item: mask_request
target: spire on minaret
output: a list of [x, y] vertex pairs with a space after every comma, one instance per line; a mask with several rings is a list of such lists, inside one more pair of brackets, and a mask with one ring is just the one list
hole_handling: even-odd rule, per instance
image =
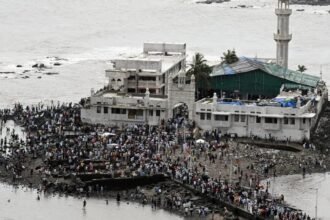
[[292, 35], [289, 32], [289, 18], [292, 13], [292, 11], [289, 7], [289, 0], [278, 0], [278, 8], [275, 9], [275, 13], [277, 16], [277, 31], [274, 35], [274, 40], [276, 41], [277, 45], [276, 63], [286, 68], [288, 67], [288, 45], [291, 39], [292, 39]]

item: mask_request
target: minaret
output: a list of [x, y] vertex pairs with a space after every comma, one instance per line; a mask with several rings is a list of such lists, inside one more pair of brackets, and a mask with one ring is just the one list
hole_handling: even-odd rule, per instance
[[289, 33], [289, 17], [292, 13], [292, 11], [289, 7], [289, 0], [278, 0], [278, 7], [279, 8], [275, 9], [275, 15], [276, 13], [278, 19], [277, 26], [277, 32], [274, 36], [274, 40], [275, 40], [277, 44], [277, 48], [276, 63], [286, 68], [288, 67], [288, 45], [293, 36]]

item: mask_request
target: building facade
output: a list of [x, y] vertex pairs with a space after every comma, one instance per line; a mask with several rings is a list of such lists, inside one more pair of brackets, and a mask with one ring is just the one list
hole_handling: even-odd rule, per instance
[[[291, 11], [288, 0], [278, 0], [278, 7], [275, 11], [278, 18], [278, 28], [274, 38], [277, 44], [276, 64], [268, 61], [243, 57], [233, 64], [222, 63], [213, 67], [213, 71], [211, 75], [211, 83], [214, 94], [212, 98], [205, 98], [195, 102], [195, 88], [196, 84], [194, 74], [190, 79], [186, 79], [186, 44], [150, 43], [144, 43], [142, 55], [129, 59], [117, 59], [112, 61], [113, 67], [105, 72], [108, 82], [104, 88], [97, 92], [91, 91], [91, 95], [85, 102], [81, 111], [82, 121], [87, 123], [123, 126], [131, 124], [141, 124], [158, 125], [164, 120], [183, 116], [196, 123], [196, 126], [204, 130], [211, 130], [216, 129], [223, 133], [234, 135], [240, 137], [255, 137], [267, 139], [301, 142], [310, 139], [311, 131], [316, 125], [320, 114], [328, 98], [328, 92], [325, 83], [318, 77], [287, 69], [288, 59], [288, 44], [291, 39], [289, 32], [289, 18]], [[184, 115], [178, 113], [177, 108], [185, 109]]]
[[[114, 60], [112, 69], [106, 71], [109, 82], [105, 88], [97, 92], [92, 92], [80, 113], [83, 122], [97, 124], [124, 126], [131, 124], [140, 124], [159, 125], [161, 121], [177, 117], [174, 109], [185, 105], [188, 119], [195, 122], [198, 127], [204, 130], [218, 129], [222, 134], [230, 134], [240, 137], [246, 137], [273, 138], [277, 140], [287, 140], [299, 142], [310, 139], [311, 131], [316, 124], [319, 115], [328, 96], [326, 85], [320, 78], [300, 73], [299, 77], [291, 72], [282, 72], [278, 75], [265, 70], [267, 64], [258, 62], [253, 66], [247, 65], [246, 61], [251, 64], [251, 60], [247, 58], [243, 62], [233, 69], [225, 68], [224, 69], [237, 72], [231, 72], [230, 77], [237, 77], [231, 82], [221, 79], [229, 89], [246, 89], [246, 94], [255, 90], [257, 94], [269, 91], [273, 98], [242, 100], [235, 98], [229, 98], [222, 92], [214, 93], [213, 97], [195, 101], [195, 77], [186, 80], [186, 67], [185, 44], [144, 44], [144, 52], [137, 58], [122, 60]], [[250, 80], [255, 81], [257, 88], [251, 88], [255, 84]], [[258, 76], [257, 70], [262, 72], [262, 76]], [[215, 73], [219, 73], [220, 69], [215, 69]], [[243, 76], [248, 78], [239, 78], [239, 75]]]
[[84, 122], [123, 126], [128, 124], [145, 123], [152, 125], [158, 125], [161, 121], [173, 117], [173, 112], [175, 108], [184, 105], [188, 107], [188, 117], [193, 120], [194, 114], [194, 110], [195, 80], [193, 75], [188, 81], [186, 78], [186, 44], [146, 43], [145, 42], [142, 54], [136, 58], [119, 60], [112, 60], [113, 68], [106, 70], [106, 76], [108, 79], [108, 85], [100, 91], [96, 92], [92, 91], [91, 95], [81, 112], [81, 117]]
[[270, 139], [286, 141], [302, 142], [310, 139], [312, 129], [316, 126], [317, 120], [328, 97], [327, 89], [324, 85], [315, 90], [315, 93], [310, 93], [304, 97], [298, 89], [296, 92], [282, 92], [278, 95], [278, 99], [296, 100], [295, 106], [291, 107], [277, 104], [276, 100], [258, 101], [247, 101], [219, 99], [215, 93], [213, 98], [203, 99], [196, 102], [196, 113], [195, 120], [199, 127], [205, 130], [217, 129], [224, 134], [231, 134], [240, 137], [257, 137], [263, 139]]

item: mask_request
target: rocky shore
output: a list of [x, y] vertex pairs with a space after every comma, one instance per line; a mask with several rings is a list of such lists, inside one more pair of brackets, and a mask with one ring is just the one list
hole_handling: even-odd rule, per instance
[[203, 0], [201, 1], [196, 1], [197, 4], [211, 4], [216, 3], [217, 4], [231, 1], [229, 0]]
[[305, 5], [314, 5], [325, 6], [330, 5], [330, 0], [291, 0], [290, 3], [290, 4]]

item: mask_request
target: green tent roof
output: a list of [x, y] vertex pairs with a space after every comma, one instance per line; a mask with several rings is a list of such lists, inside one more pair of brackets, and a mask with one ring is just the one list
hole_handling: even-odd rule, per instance
[[247, 58], [242, 56], [236, 63], [230, 64], [221, 64], [214, 66], [213, 70], [210, 76], [213, 77], [221, 75], [228, 75], [244, 73], [259, 69], [265, 72], [274, 76], [288, 80], [292, 82], [306, 86], [313, 87], [315, 88], [320, 80], [320, 77], [315, 76], [287, 69], [277, 64], [271, 63], [262, 62], [256, 59]]

